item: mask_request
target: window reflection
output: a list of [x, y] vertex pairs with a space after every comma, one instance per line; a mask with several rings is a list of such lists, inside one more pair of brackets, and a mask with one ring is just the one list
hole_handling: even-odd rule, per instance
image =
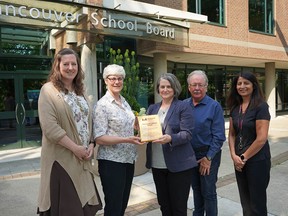
[[273, 0], [249, 0], [249, 29], [266, 33], [273, 34], [274, 25], [273, 20]]
[[188, 11], [191, 12], [208, 16], [208, 21], [211, 22], [222, 24], [224, 24], [224, 5], [223, 0], [188, 0]]

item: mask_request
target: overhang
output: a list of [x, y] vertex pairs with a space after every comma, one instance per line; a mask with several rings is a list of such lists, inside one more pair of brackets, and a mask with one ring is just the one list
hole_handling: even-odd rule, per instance
[[[206, 22], [208, 17], [191, 13], [164, 7], [129, 0], [104, 0], [103, 5], [96, 5], [85, 1], [43, 0], [0, 0], [0, 25], [4, 34], [3, 42], [20, 43], [29, 43], [33, 44], [38, 43], [42, 44], [49, 41], [50, 37], [47, 36], [47, 32], [54, 36], [66, 30], [81, 32], [88, 32], [97, 35], [109, 35], [154, 41], [158, 41], [183, 46], [189, 46], [189, 22]], [[85, 20], [88, 25], [81, 25], [81, 20]], [[33, 35], [34, 30], [40, 35], [37, 39], [37, 35]]]
[[162, 20], [186, 27], [190, 28], [190, 22], [195, 22], [204, 23], [208, 21], [207, 15], [203, 15], [189, 12], [156, 5], [140, 2], [132, 0], [103, 0], [103, 6], [107, 8], [116, 9], [114, 10], [124, 11], [137, 14], [137, 15], [141, 15], [145, 17], [155, 18], [161, 20]]

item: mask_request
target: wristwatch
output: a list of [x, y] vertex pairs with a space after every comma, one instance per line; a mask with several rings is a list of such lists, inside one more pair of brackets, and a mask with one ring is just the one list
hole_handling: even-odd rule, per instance
[[246, 157], [242, 154], [241, 153], [240, 157], [243, 162], [246, 162], [248, 160], [244, 158]]
[[206, 156], [206, 157], [208, 161], [212, 161], [212, 157]]

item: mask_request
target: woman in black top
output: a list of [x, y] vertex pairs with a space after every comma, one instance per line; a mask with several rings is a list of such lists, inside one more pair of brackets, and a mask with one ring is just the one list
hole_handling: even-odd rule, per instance
[[229, 145], [231, 157], [234, 163], [237, 182], [242, 207], [244, 216], [263, 216], [267, 215], [267, 199], [266, 190], [268, 186], [270, 178], [271, 160], [270, 147], [267, 139], [270, 119], [269, 108], [264, 98], [258, 82], [255, 76], [249, 72], [243, 72], [233, 80], [229, 96], [228, 97], [227, 104], [230, 110]]

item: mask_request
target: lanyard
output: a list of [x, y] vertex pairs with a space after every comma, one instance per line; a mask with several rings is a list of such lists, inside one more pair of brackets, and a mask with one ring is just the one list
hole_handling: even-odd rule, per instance
[[243, 123], [244, 118], [246, 113], [246, 110], [243, 114], [242, 111], [242, 105], [240, 105], [239, 109], [238, 122], [238, 126], [240, 133], [242, 133]]
[[243, 147], [242, 139], [243, 135], [242, 137], [243, 122], [249, 106], [249, 103], [244, 113], [242, 111], [242, 105], [239, 106], [238, 124], [239, 132], [239, 139], [238, 148], [241, 150]]

